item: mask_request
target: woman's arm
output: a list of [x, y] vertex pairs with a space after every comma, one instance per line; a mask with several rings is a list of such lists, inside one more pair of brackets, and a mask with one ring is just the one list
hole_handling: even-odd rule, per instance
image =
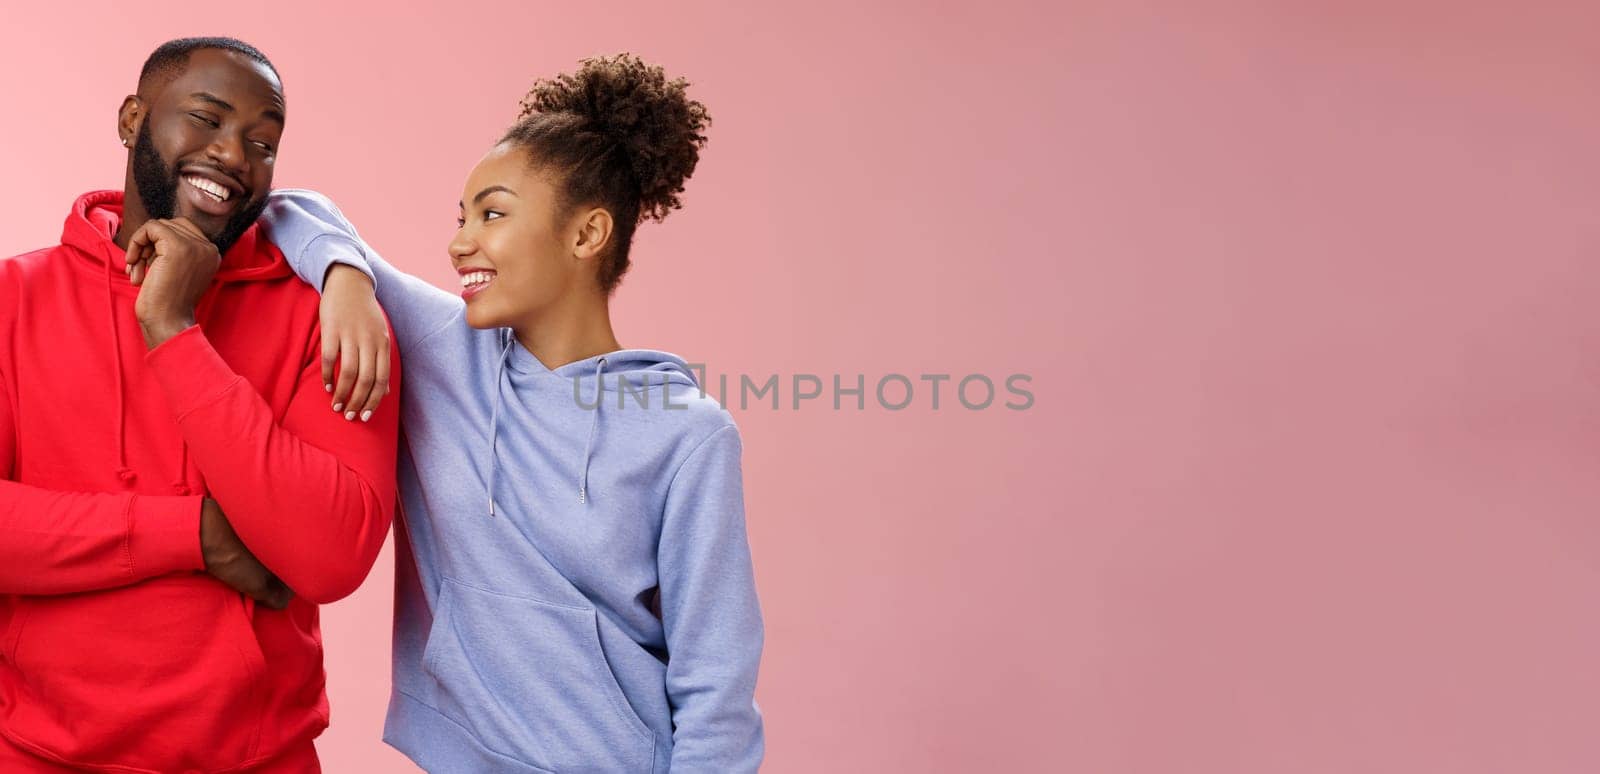
[[399, 346], [404, 350], [459, 317], [462, 306], [460, 298], [393, 267], [365, 242], [332, 201], [317, 192], [300, 189], [285, 189], [272, 192], [261, 220], [265, 234], [282, 251], [297, 276], [323, 293], [321, 310], [323, 379], [333, 397], [334, 409], [351, 419], [374, 410], [387, 391], [388, 363], [388, 328], [383, 313], [387, 312]]
[[686, 459], [669, 487], [658, 554], [661, 609], [669, 657], [665, 681], [674, 724], [672, 772], [756, 772], [764, 753], [763, 720], [753, 698], [763, 641], [763, 630], [746, 533], [742, 492], [741, 443], [736, 427], [730, 424], [712, 433]]

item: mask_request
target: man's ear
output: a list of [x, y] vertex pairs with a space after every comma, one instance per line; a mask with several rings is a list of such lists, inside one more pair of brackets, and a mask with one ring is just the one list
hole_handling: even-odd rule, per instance
[[118, 133], [123, 147], [131, 147], [138, 135], [141, 126], [146, 117], [145, 105], [141, 99], [135, 95], [127, 95], [118, 111]]
[[605, 208], [594, 208], [580, 215], [577, 224], [576, 239], [573, 248], [573, 255], [580, 260], [588, 260], [600, 256], [607, 247], [613, 234], [614, 224], [611, 214]]

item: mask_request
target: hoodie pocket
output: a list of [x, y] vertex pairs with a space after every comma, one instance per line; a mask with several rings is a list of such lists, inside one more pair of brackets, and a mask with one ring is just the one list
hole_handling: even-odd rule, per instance
[[445, 579], [423, 658], [423, 669], [440, 684], [440, 710], [467, 728], [490, 750], [531, 765], [565, 774], [584, 772], [650, 772], [654, 761], [654, 735], [631, 709], [603, 655], [598, 635], [596, 613], [591, 609], [555, 604], [527, 597], [508, 595]]
[[265, 660], [239, 596], [206, 575], [170, 575], [102, 593], [17, 597], [9, 664], [17, 696], [8, 711], [7, 733], [77, 765], [115, 765], [155, 770], [218, 769], [239, 764], [256, 754], [265, 672]]

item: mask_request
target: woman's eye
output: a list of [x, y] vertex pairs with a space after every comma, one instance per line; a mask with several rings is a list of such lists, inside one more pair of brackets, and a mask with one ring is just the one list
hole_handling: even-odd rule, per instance
[[458, 228], [464, 228], [466, 222], [464, 218], [458, 217], [456, 220]]
[[489, 210], [484, 213], [485, 220], [489, 220], [496, 219], [503, 216], [503, 214], [497, 211]]

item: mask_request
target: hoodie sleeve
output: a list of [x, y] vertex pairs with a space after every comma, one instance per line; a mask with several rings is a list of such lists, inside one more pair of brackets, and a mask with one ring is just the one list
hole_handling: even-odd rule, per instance
[[712, 433], [687, 458], [669, 486], [658, 553], [661, 608], [668, 652], [666, 683], [674, 727], [671, 769], [676, 774], [695, 772], [756, 772], [764, 754], [763, 721], [753, 697], [763, 642], [763, 626], [757, 598], [744, 518], [741, 465], [741, 442], [736, 427], [728, 425]]
[[6, 375], [0, 371], [0, 594], [64, 594], [115, 588], [169, 573], [204, 568], [199, 546], [200, 497], [167, 497], [56, 491], [15, 482], [17, 429]]
[[[384, 401], [368, 422], [350, 421], [329, 410], [318, 363], [306, 364], [281, 424], [275, 421], [271, 408], [247, 380], [233, 372], [196, 325], [147, 352], [146, 358], [211, 493], [246, 546], [299, 596], [323, 605], [353, 593], [369, 571], [386, 536], [395, 506], [398, 401]], [[391, 373], [399, 390], [399, 357]]]
[[348, 265], [361, 271], [373, 280], [378, 301], [388, 315], [396, 335], [396, 342], [402, 349], [421, 340], [458, 317], [463, 306], [460, 298], [390, 265], [360, 238], [354, 227], [330, 199], [314, 191], [299, 189], [281, 189], [270, 194], [261, 222], [267, 236], [283, 253], [298, 277], [321, 292], [327, 271], [335, 264]]

